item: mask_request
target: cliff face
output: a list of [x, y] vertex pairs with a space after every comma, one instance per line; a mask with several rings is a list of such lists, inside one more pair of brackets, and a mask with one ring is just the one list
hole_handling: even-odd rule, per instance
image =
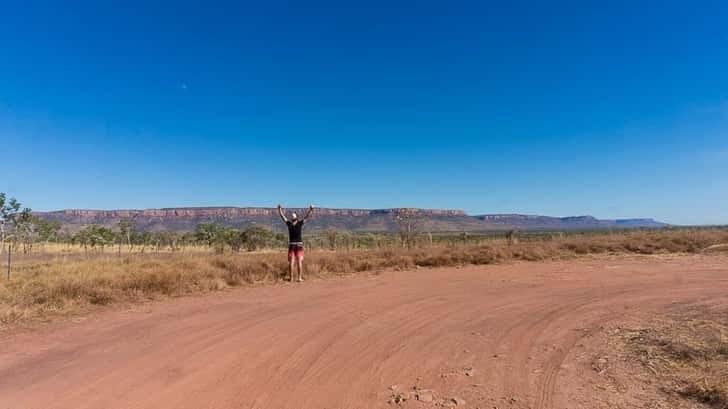
[[[118, 218], [143, 217], [185, 218], [249, 216], [277, 216], [277, 208], [233, 207], [213, 207], [209, 208], [174, 208], [131, 210], [94, 210], [72, 209], [50, 212], [38, 213], [44, 215], [60, 215], [73, 217], [96, 218]], [[347, 209], [315, 208], [316, 215], [337, 216], [365, 216], [383, 214], [395, 214], [399, 209], [379, 209], [375, 210], [359, 209]], [[465, 212], [461, 210], [421, 209], [421, 213], [426, 216], [466, 216]], [[309, 209], [301, 208], [286, 209], [287, 212], [294, 211], [303, 215]]]
[[[284, 228], [279, 219], [276, 208], [244, 207], [198, 207], [196, 208], [171, 208], [136, 210], [93, 210], [73, 209], [36, 213], [40, 218], [59, 221], [70, 231], [78, 230], [86, 225], [95, 224], [116, 228], [120, 219], [133, 218], [141, 231], [167, 230], [176, 231], [192, 231], [200, 223], [216, 223], [228, 227], [243, 228], [253, 224], [280, 231]], [[663, 225], [650, 219], [610, 220], [601, 220], [588, 216], [566, 217], [562, 218], [532, 215], [507, 214], [470, 216], [460, 210], [434, 209], [421, 209], [421, 214], [424, 220], [424, 230], [432, 232], [451, 232], [503, 230], [561, 230], [615, 228], [659, 227]], [[388, 231], [393, 232], [397, 230], [396, 213], [401, 209], [347, 209], [315, 208], [314, 218], [310, 224], [312, 230], [323, 230], [331, 227], [343, 230], [356, 231]], [[285, 209], [288, 214], [293, 211], [303, 216], [308, 209]]]
[[[283, 226], [278, 216], [277, 208], [243, 207], [200, 207], [198, 208], [172, 208], [133, 210], [96, 210], [74, 209], [35, 213], [42, 219], [59, 221], [71, 231], [77, 230], [86, 225], [97, 224], [115, 228], [120, 220], [126, 218], [133, 218], [139, 230], [146, 231], [162, 230], [183, 231], [192, 231], [200, 223], [216, 223], [228, 227], [242, 228], [253, 224], [276, 230], [282, 230]], [[396, 231], [396, 222], [394, 216], [400, 209], [348, 209], [316, 208], [311, 229], [325, 229], [329, 227], [354, 231]], [[468, 219], [466, 212], [459, 210], [433, 209], [421, 209], [421, 213], [426, 220], [446, 220], [454, 218]], [[285, 209], [287, 214], [295, 211], [300, 215], [305, 215], [308, 209], [302, 208]], [[440, 224], [444, 230], [455, 229], [451, 222]]]

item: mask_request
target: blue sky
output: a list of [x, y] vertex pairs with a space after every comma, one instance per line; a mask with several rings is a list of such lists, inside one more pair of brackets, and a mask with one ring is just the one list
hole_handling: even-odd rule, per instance
[[588, 214], [606, 218], [651, 217], [677, 224], [728, 223], [728, 2], [508, 2], [337, 2], [177, 2], [27, 2], [4, 3], [0, 19], [0, 155], [4, 177], [0, 188], [37, 210], [68, 208], [138, 208], [218, 205], [271, 206], [276, 204], [374, 208], [404, 206], [463, 209], [472, 214], [514, 212], [562, 216]]

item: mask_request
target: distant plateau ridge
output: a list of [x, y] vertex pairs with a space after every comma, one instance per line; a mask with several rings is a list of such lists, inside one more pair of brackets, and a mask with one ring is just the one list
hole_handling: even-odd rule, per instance
[[[137, 229], [143, 231], [191, 231], [200, 223], [215, 223], [228, 227], [242, 228], [253, 225], [279, 230], [283, 227], [278, 217], [276, 208], [248, 207], [195, 207], [191, 208], [170, 208], [135, 210], [90, 210], [72, 209], [34, 213], [42, 219], [61, 222], [68, 230], [75, 231], [86, 225], [96, 224], [114, 228], [121, 219], [132, 218], [136, 221]], [[659, 228], [667, 225], [648, 218], [605, 220], [587, 216], [554, 217], [534, 215], [508, 214], [469, 215], [460, 210], [434, 209], [419, 209], [423, 222], [423, 230], [433, 232], [480, 232], [517, 229], [539, 231], [643, 228]], [[314, 218], [309, 225], [311, 230], [323, 230], [330, 228], [353, 231], [392, 232], [397, 231], [396, 215], [399, 209], [348, 209], [316, 208]], [[295, 211], [302, 215], [307, 209], [287, 209], [287, 212]]]

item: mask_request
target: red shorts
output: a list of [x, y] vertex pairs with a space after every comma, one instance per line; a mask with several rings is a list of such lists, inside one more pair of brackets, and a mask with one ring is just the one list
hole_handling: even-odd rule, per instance
[[303, 260], [304, 258], [304, 249], [303, 244], [289, 244], [288, 255], [289, 259]]

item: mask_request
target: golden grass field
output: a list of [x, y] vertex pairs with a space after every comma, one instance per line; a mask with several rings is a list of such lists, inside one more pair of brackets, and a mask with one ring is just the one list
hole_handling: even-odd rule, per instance
[[[215, 254], [204, 247], [188, 247], [179, 252], [130, 251], [109, 246], [103, 251], [85, 252], [76, 247], [65, 245], [38, 246], [32, 255], [16, 255], [11, 278], [5, 280], [5, 264], [0, 282], [0, 326], [6, 327], [32, 321], [46, 320], [85, 312], [104, 305], [123, 303], [135, 303], [171, 297], [215, 291], [233, 287], [274, 283], [285, 280], [288, 266], [284, 249], [258, 252]], [[728, 251], [728, 229], [673, 229], [580, 235], [558, 235], [510, 244], [504, 239], [492, 239], [476, 245], [434, 245], [408, 249], [395, 246], [381, 249], [332, 251], [320, 250], [306, 252], [305, 276], [317, 278], [391, 270], [427, 267], [489, 264], [521, 260], [528, 261], [563, 259], [588, 255], [651, 254], [719, 252]]]

